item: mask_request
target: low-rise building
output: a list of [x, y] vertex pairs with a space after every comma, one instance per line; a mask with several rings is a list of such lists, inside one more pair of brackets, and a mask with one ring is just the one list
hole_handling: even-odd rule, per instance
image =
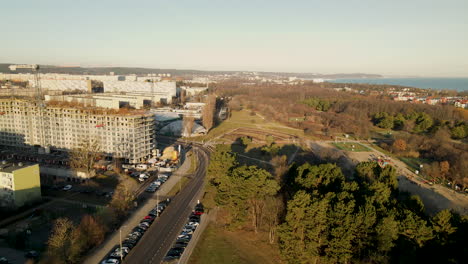
[[40, 176], [39, 164], [10, 163], [3, 161], [0, 165], [0, 207], [19, 207], [31, 202], [41, 199]]

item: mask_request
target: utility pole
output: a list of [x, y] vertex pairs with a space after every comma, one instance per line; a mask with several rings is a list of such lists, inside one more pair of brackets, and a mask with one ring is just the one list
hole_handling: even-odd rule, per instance
[[122, 226], [119, 229], [119, 236], [120, 252], [120, 263], [123, 263], [123, 257], [122, 242], [122, 228], [126, 227], [126, 225]]

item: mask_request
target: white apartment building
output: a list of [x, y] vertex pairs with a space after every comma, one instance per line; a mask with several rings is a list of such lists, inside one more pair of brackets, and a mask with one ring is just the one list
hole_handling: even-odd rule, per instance
[[77, 147], [85, 140], [96, 140], [99, 145], [99, 150], [110, 156], [124, 157], [128, 163], [137, 163], [145, 160], [150, 157], [155, 146], [154, 130], [155, 126], [153, 116], [143, 111], [123, 111], [109, 110], [89, 107], [55, 106], [49, 105], [41, 110], [34, 102], [26, 100], [10, 99], [0, 99], [0, 144], [9, 146], [26, 148], [36, 145], [61, 150], [69, 150]]
[[[160, 80], [154, 83], [145, 81], [149, 79], [147, 77], [141, 78], [134, 75], [121, 76], [113, 75], [81, 75], [59, 74], [40, 74], [41, 86], [42, 90], [67, 91], [79, 90], [88, 91], [87, 80], [95, 80], [102, 81], [105, 92], [111, 92], [118, 93], [122, 92], [139, 93], [150, 93], [158, 96], [162, 98], [168, 103], [172, 103], [172, 98], [177, 96], [176, 82], [172, 81]], [[34, 86], [34, 74], [16, 74], [0, 73], [0, 80], [20, 80], [29, 82], [30, 87]], [[157, 79], [151, 79], [154, 81]]]

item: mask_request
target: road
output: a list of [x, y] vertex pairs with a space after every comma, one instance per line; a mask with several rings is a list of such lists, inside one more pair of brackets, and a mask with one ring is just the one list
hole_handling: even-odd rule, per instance
[[196, 171], [191, 175], [189, 183], [175, 197], [163, 214], [153, 224], [146, 232], [135, 248], [134, 247], [124, 261], [124, 263], [161, 263], [165, 255], [172, 245], [183, 226], [186, 222], [191, 211], [197, 200], [201, 194], [209, 158], [207, 151], [201, 148], [194, 147], [193, 151], [198, 157], [198, 162]]

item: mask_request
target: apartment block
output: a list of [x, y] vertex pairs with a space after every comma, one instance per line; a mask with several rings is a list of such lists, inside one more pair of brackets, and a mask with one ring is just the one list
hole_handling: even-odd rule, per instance
[[2, 162], [0, 165], [0, 207], [19, 207], [31, 202], [41, 199], [40, 177], [39, 166], [38, 164], [32, 164], [26, 165], [22, 163], [10, 163]]
[[50, 104], [43, 108], [39, 107], [34, 101], [16, 99], [0, 99], [0, 145], [29, 148], [34, 145], [59, 150], [69, 150], [77, 147], [85, 141], [96, 141], [100, 151], [109, 156], [124, 158], [128, 163], [137, 163], [143, 161], [151, 156], [155, 143], [154, 131], [155, 127], [153, 116], [145, 111], [129, 110], [115, 110], [92, 107], [86, 107], [78, 105], [56, 105]]

